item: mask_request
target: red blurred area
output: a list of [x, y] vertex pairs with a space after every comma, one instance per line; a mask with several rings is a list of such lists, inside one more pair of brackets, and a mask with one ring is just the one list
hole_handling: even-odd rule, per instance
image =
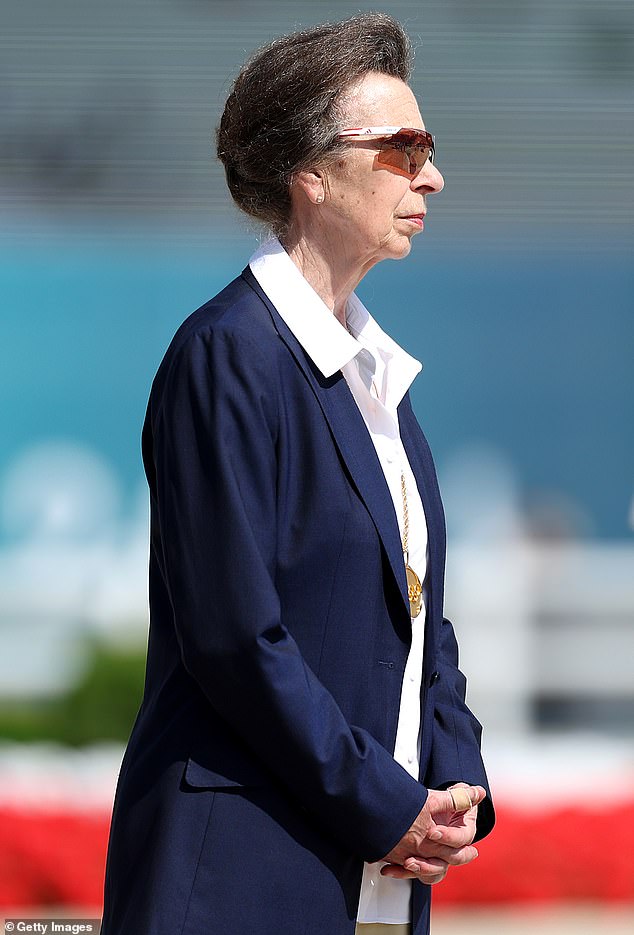
[[441, 886], [436, 887], [433, 898], [437, 906], [473, 904], [492, 904], [593, 901], [602, 902], [634, 900], [634, 868], [631, 844], [634, 833], [634, 800], [614, 806], [611, 810], [592, 811], [578, 806], [539, 813], [515, 811], [508, 807], [498, 808], [498, 819], [494, 832], [477, 846], [481, 857], [463, 870], [451, 871]]
[[102, 813], [93, 814], [60, 812], [45, 813], [2, 808], [0, 812], [0, 903], [1, 907], [101, 905], [103, 897], [103, 880], [110, 816]]
[[[602, 902], [634, 901], [634, 873], [630, 847], [634, 834], [634, 800], [601, 812], [574, 807], [539, 814], [518, 812], [507, 806], [499, 809], [496, 831], [479, 845], [480, 858], [467, 868], [451, 871], [445, 881], [434, 890], [436, 907], [522, 903], [591, 901]], [[103, 813], [38, 812], [0, 808], [0, 906], [101, 905], [109, 816]]]

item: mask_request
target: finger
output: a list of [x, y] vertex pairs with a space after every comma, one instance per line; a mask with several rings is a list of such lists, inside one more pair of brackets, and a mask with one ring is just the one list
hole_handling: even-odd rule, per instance
[[380, 875], [401, 879], [406, 879], [419, 878], [423, 875], [430, 876], [445, 875], [448, 869], [448, 863], [442, 859], [431, 857], [433, 858], [408, 858], [403, 866], [396, 864], [388, 864], [381, 868]]
[[429, 836], [427, 840], [421, 843], [420, 848], [425, 849], [429, 843], [430, 846], [447, 846], [452, 849], [460, 849], [472, 844], [476, 831], [476, 826], [475, 821], [468, 820], [463, 826], [457, 826], [437, 825]]
[[398, 874], [395, 873], [390, 875], [393, 879], [413, 880], [417, 880], [427, 885], [433, 885], [444, 880], [447, 874], [447, 871], [443, 871], [435, 874], [415, 874], [404, 871], [400, 868], [402, 872]]
[[452, 800], [453, 807], [456, 812], [465, 812], [470, 810], [473, 806], [472, 800], [467, 790], [463, 788], [453, 788], [448, 790]]
[[423, 883], [430, 885], [440, 882], [447, 876], [448, 869], [432, 873], [426, 873], [422, 872], [417, 874], [405, 870], [401, 867], [396, 867], [396, 871], [390, 873], [389, 876], [395, 879], [402, 879], [407, 880], [416, 879]]
[[[451, 866], [463, 866], [475, 860], [479, 855], [477, 848], [471, 845], [456, 848], [445, 845], [428, 845], [424, 844], [421, 848], [420, 852], [413, 856], [416, 861], [421, 857], [426, 860], [435, 859], [441, 859]], [[407, 860], [404, 865], [407, 866]]]
[[486, 797], [486, 791], [480, 786], [470, 786], [463, 783], [446, 790], [430, 790], [427, 802], [430, 815], [443, 814], [449, 812], [464, 812], [477, 805]]
[[[469, 818], [476, 806], [472, 805], [470, 809], [457, 811], [451, 791], [430, 791], [426, 805], [432, 821], [431, 827], [427, 830], [426, 837], [430, 840], [436, 841], [445, 840], [441, 828], [455, 827], [464, 828], [464, 820]], [[468, 797], [471, 802], [469, 790], [460, 793]], [[453, 837], [450, 843], [455, 844]], [[467, 843], [465, 840], [459, 843]]]
[[416, 871], [416, 878], [422, 882], [431, 885], [442, 881], [445, 877], [449, 868], [443, 861], [440, 861], [435, 872], [429, 872], [427, 868], [432, 867], [437, 864], [437, 860], [427, 860], [424, 865], [418, 860], [408, 859], [407, 862], [411, 869]]
[[[468, 783], [460, 782], [449, 786], [447, 790], [451, 793], [451, 796], [457, 811], [466, 811], [478, 804], [486, 797], [486, 793], [482, 786], [476, 786], [470, 787]], [[474, 790], [477, 790], [477, 795], [474, 795]]]
[[444, 871], [443, 873], [431, 876], [422, 875], [417, 878], [422, 882], [428, 885], [434, 885], [438, 883], [443, 881], [446, 877], [447, 871]]
[[[455, 847], [471, 843], [475, 835], [478, 804], [486, 797], [486, 791], [481, 787], [471, 787], [464, 785], [453, 792], [449, 790], [442, 792], [435, 790], [428, 795], [429, 810], [434, 823], [432, 827], [426, 834], [427, 839], [433, 841], [441, 841]], [[454, 798], [465, 796], [464, 801], [455, 802]], [[466, 806], [460, 810], [455, 809], [455, 805]], [[469, 808], [468, 802], [472, 803]]]
[[410, 857], [405, 862], [405, 866], [398, 864], [387, 864], [381, 868], [381, 874], [385, 876], [415, 876], [421, 873], [436, 874], [449, 868], [447, 862], [439, 858], [433, 857], [428, 858], [422, 857]]

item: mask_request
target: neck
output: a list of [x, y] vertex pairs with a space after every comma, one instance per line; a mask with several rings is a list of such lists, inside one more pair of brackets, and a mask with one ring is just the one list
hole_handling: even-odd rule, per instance
[[336, 243], [329, 243], [326, 239], [316, 240], [301, 234], [291, 233], [283, 244], [287, 252], [304, 277], [345, 328], [346, 322], [346, 306], [350, 295], [373, 263], [353, 262], [346, 254], [345, 248], [338, 251]]

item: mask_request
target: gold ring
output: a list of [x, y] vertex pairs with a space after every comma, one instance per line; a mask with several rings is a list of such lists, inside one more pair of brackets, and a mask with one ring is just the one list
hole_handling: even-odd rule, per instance
[[450, 793], [455, 811], [460, 812], [466, 811], [472, 808], [473, 804], [469, 795], [464, 788], [456, 788], [448, 790]]

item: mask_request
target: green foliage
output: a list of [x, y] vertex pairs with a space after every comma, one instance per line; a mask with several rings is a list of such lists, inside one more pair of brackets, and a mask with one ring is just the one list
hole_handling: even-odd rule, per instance
[[145, 649], [122, 649], [96, 643], [92, 648], [91, 661], [81, 680], [63, 696], [45, 702], [37, 701], [4, 704], [0, 714], [0, 738], [18, 741], [54, 741], [78, 747], [99, 740], [127, 741], [142, 698], [146, 656]]

